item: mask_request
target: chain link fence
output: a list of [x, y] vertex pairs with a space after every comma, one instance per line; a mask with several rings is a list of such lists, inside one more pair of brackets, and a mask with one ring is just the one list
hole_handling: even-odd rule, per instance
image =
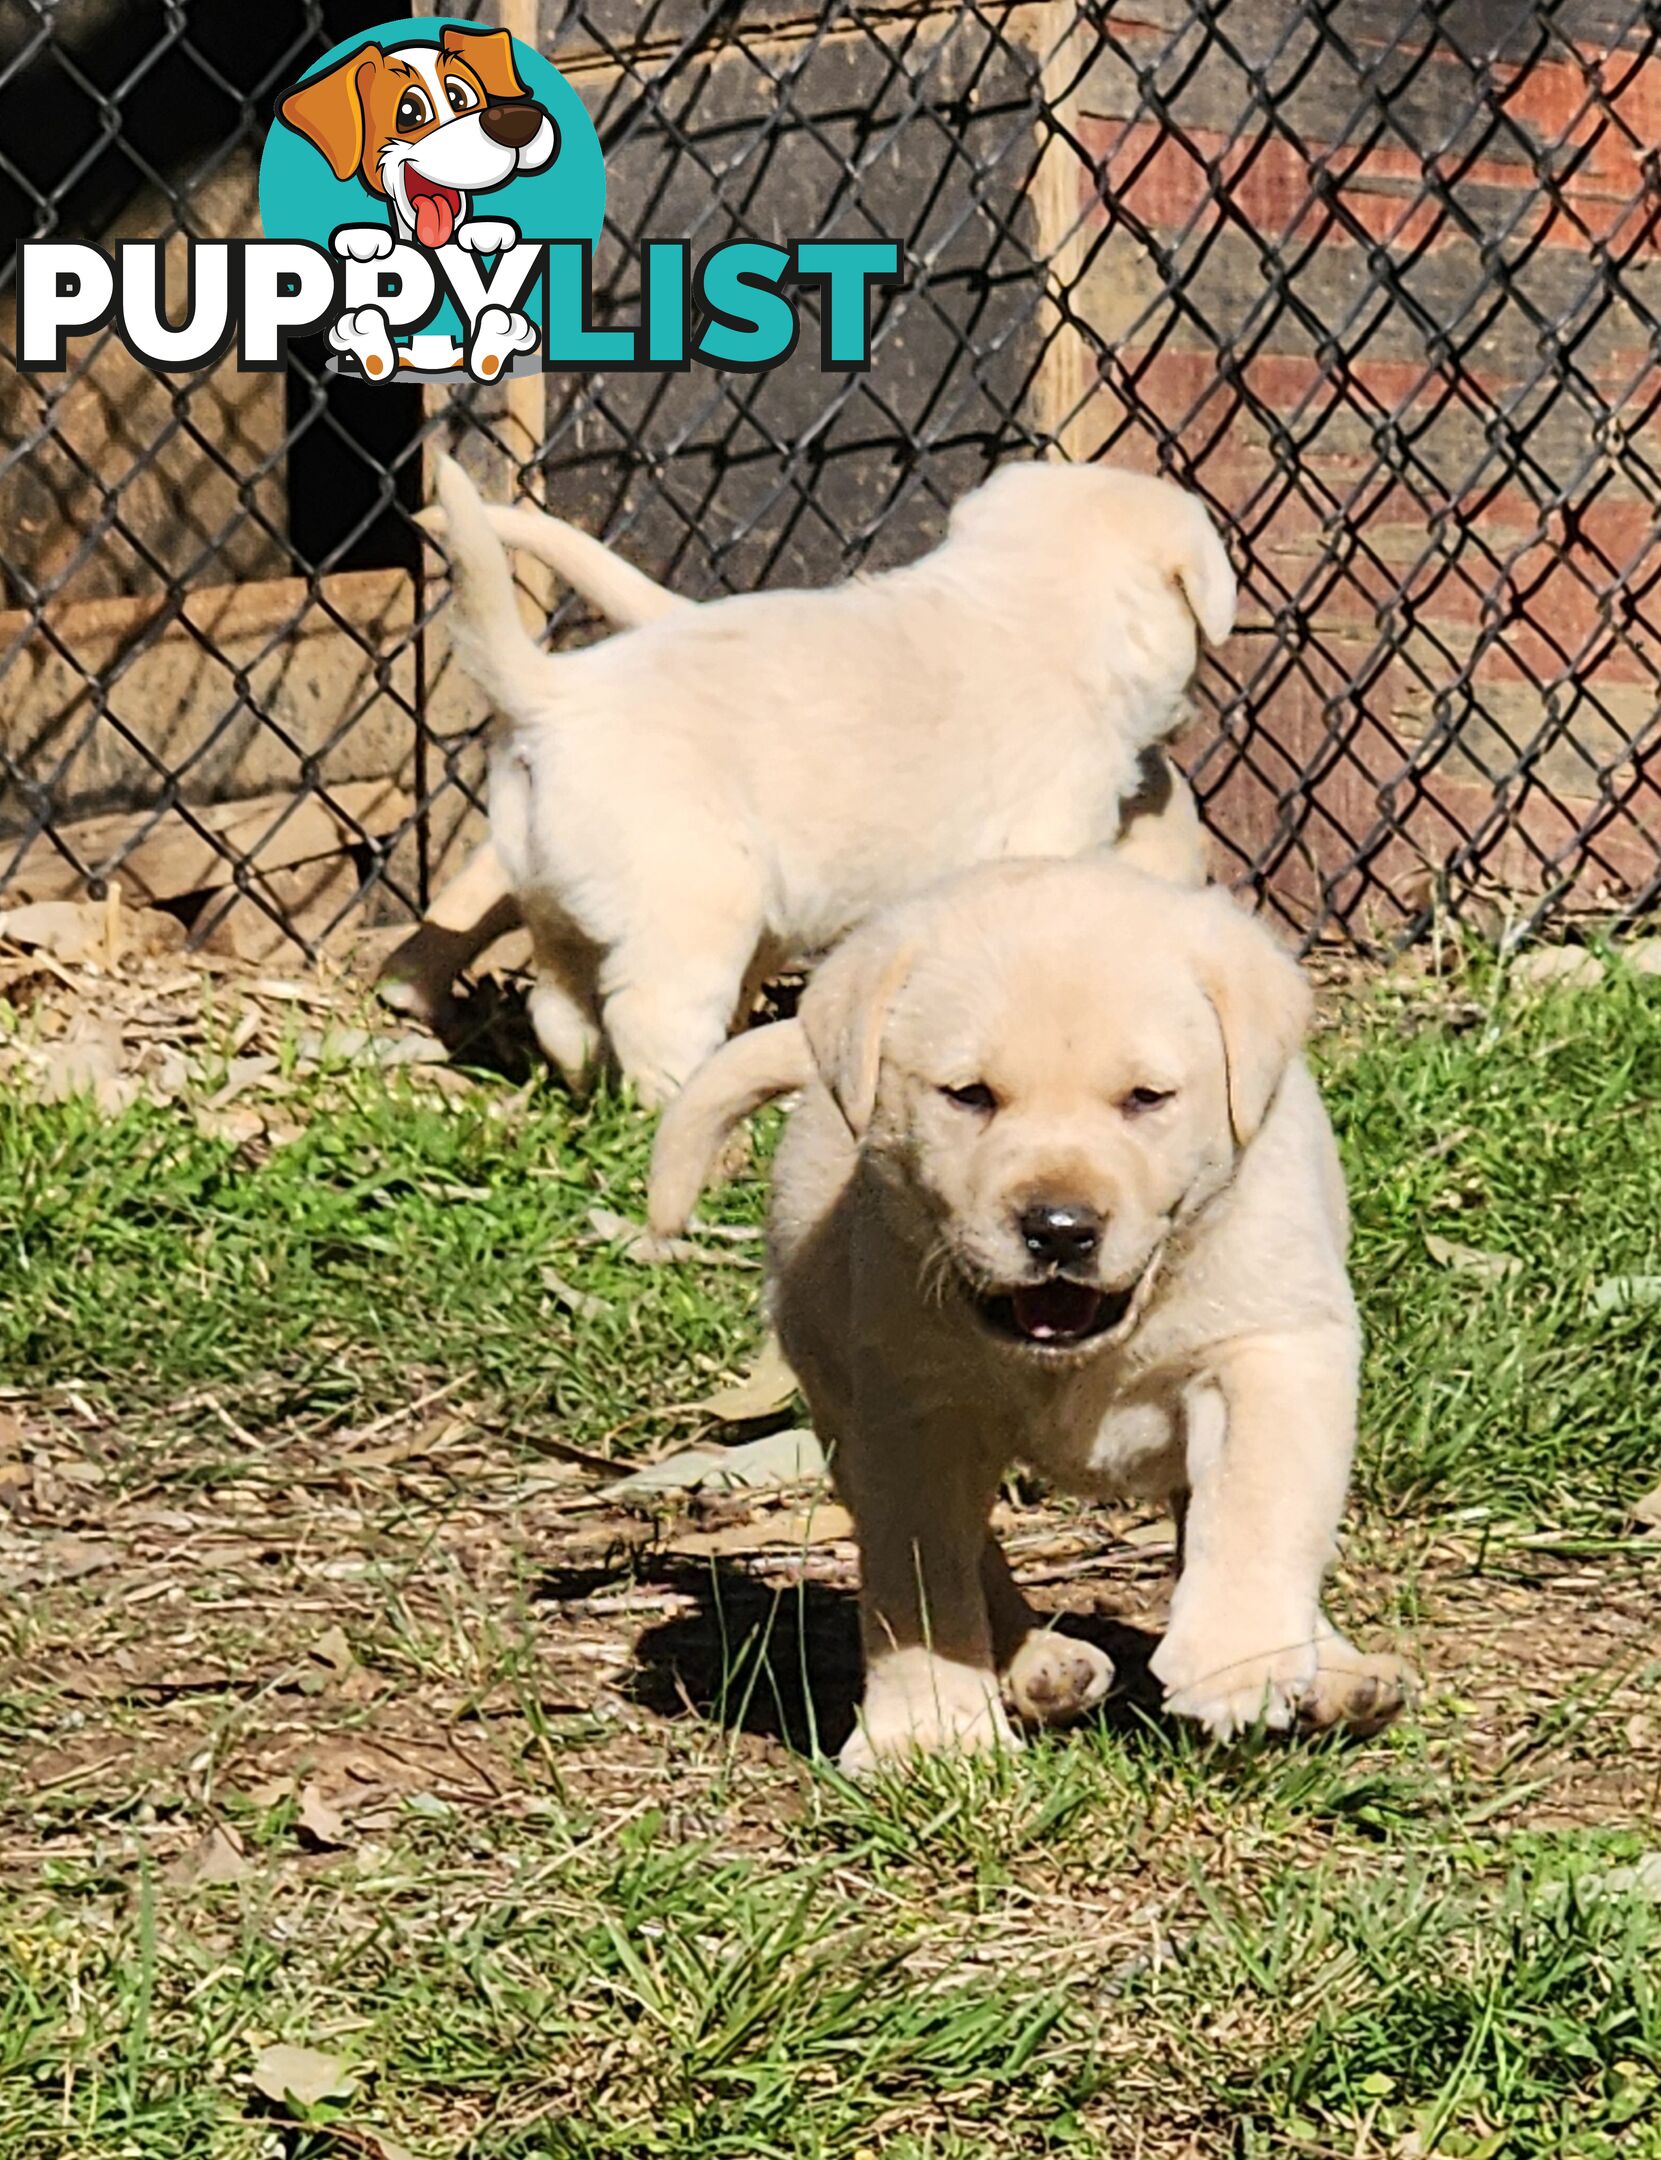
[[[312, 948], [363, 921], [407, 921], [479, 834], [481, 710], [448, 661], [440, 584], [429, 584], [414, 524], [431, 444], [458, 444], [492, 491], [545, 501], [692, 597], [904, 561], [937, 537], [946, 505], [1008, 456], [1121, 458], [1199, 489], [1222, 524], [1243, 583], [1240, 631], [1202, 673], [1198, 719], [1180, 746], [1226, 866], [1306, 937], [1388, 945], [1445, 913], [1522, 933], [1553, 917], [1634, 918], [1661, 887], [1655, 590], [1661, 472], [1649, 429], [1661, 391], [1661, 290], [1656, 263], [1661, 22], [1617, 0], [1137, 0], [1135, 7], [766, 0], [500, 0], [585, 97], [608, 155], [609, 197], [594, 319], [635, 320], [640, 237], [896, 237], [908, 283], [881, 301], [870, 372], [822, 375], [812, 328], [776, 373], [554, 377], [459, 395], [329, 375], [321, 344], [293, 352], [286, 374], [150, 375], [109, 334], [73, 345], [65, 373], [0, 379], [0, 891], [13, 901], [121, 891], [180, 913], [203, 942]], [[378, 22], [386, 0], [0, 0], [0, 354], [14, 363], [10, 260], [16, 239], [255, 234], [255, 167], [276, 96], [329, 44]], [[556, 638], [586, 634], [568, 597], [554, 604]]]

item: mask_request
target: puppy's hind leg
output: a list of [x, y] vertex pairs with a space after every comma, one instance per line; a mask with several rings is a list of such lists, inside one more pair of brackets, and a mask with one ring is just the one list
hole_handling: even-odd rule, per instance
[[596, 956], [592, 947], [573, 939], [553, 936], [544, 928], [533, 932], [536, 974], [527, 1001], [528, 1016], [542, 1052], [573, 1091], [581, 1092], [591, 1085], [601, 1064], [603, 1039], [597, 1013]]
[[1176, 885], [1197, 888], [1207, 884], [1209, 873], [1207, 843], [1191, 786], [1162, 749], [1155, 747], [1144, 750], [1139, 761], [1137, 790], [1121, 804], [1123, 824], [1113, 852], [1115, 859]]
[[491, 842], [486, 841], [474, 850], [458, 875], [440, 890], [420, 924], [383, 963], [376, 988], [386, 1004], [433, 1024], [444, 1020], [451, 1010], [454, 979], [497, 939], [518, 926], [522, 914]]
[[638, 929], [613, 946], [601, 969], [601, 1009], [606, 1038], [619, 1069], [647, 1108], [659, 1108], [726, 1039], [736, 1020], [746, 975], [762, 933], [760, 893], [731, 885], [724, 892], [708, 887], [661, 897]]

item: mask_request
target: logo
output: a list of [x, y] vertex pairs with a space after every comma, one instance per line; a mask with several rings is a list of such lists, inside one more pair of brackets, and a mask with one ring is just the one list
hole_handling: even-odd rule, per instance
[[684, 239], [640, 243], [641, 318], [634, 325], [593, 325], [593, 262], [606, 204], [602, 146], [580, 98], [549, 60], [505, 31], [461, 20], [390, 21], [334, 47], [278, 97], [258, 176], [262, 239], [187, 242], [184, 309], [168, 311], [163, 243], [123, 241], [112, 255], [86, 242], [27, 240], [18, 247], [18, 358], [23, 369], [63, 369], [69, 337], [112, 327], [140, 360], [165, 373], [210, 366], [234, 347], [241, 369], [281, 368], [293, 338], [326, 335], [332, 370], [371, 382], [489, 382], [540, 370], [681, 370], [695, 363], [749, 373], [781, 365], [799, 342], [799, 293], [818, 295], [822, 368], [841, 372], [869, 366], [873, 294], [902, 282], [894, 241], [724, 242], [695, 261]]

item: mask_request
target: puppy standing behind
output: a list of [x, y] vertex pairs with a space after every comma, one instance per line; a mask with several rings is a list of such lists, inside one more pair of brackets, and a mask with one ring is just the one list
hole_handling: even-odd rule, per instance
[[661, 1102], [729, 1032], [756, 980], [786, 960], [823, 951], [871, 912], [949, 870], [1008, 855], [1074, 855], [1113, 841], [1143, 753], [1179, 725], [1196, 659], [1196, 622], [1214, 644], [1232, 627], [1235, 581], [1199, 501], [1166, 482], [1100, 467], [1010, 466], [956, 507], [944, 546], [908, 568], [820, 592], [757, 593], [675, 611], [623, 637], [558, 657], [539, 651], [521, 625], [492, 519], [459, 468], [446, 460], [438, 475], [455, 587], [457, 652], [508, 722], [492, 744], [491, 836], [534, 938], [537, 978], [531, 1014], [545, 1052], [573, 1080], [586, 1076], [604, 1042], [647, 1102]]
[[1355, 1428], [1359, 1330], [1344, 1264], [1348, 1212], [1330, 1127], [1299, 1049], [1310, 997], [1292, 961], [1222, 893], [1175, 890], [1120, 864], [1101, 860], [985, 867], [876, 918], [831, 956], [806, 991], [798, 1018], [733, 1039], [665, 1113], [652, 1165], [651, 1225], [662, 1234], [685, 1223], [715, 1147], [738, 1119], [783, 1090], [803, 1089], [776, 1159], [770, 1231], [771, 1303], [782, 1346], [803, 1385], [860, 1539], [866, 1692], [845, 1767], [917, 1749], [1010, 1741], [999, 1681], [1025, 1720], [1062, 1724], [1102, 1699], [1113, 1669], [1099, 1649], [1045, 1630], [1019, 1593], [988, 1520], [1000, 1478], [1018, 1458], [1075, 1493], [1171, 1499], [1186, 1522], [1169, 1629], [1152, 1663], [1170, 1708], [1222, 1738], [1262, 1723], [1383, 1723], [1403, 1700], [1396, 1662], [1362, 1657], [1322, 1617], [1321, 1587], [1345, 1499]]

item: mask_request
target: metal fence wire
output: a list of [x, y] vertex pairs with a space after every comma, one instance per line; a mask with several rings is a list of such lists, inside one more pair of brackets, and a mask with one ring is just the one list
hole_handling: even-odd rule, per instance
[[[62, 375], [16, 372], [10, 263], [17, 238], [254, 235], [256, 162], [276, 96], [328, 45], [381, 19], [387, 0], [0, 0], [0, 349], [11, 364], [0, 381], [0, 893], [24, 900], [124, 891], [182, 914], [200, 939], [316, 945], [354, 923], [418, 911], [478, 829], [480, 708], [447, 659], [442, 600], [413, 528], [431, 445], [457, 442], [491, 491], [545, 501], [692, 597], [902, 561], [937, 538], [946, 505], [1006, 457], [1119, 458], [1197, 488], [1220, 521], [1243, 583], [1240, 630], [1202, 672], [1196, 719], [1180, 745], [1226, 868], [1304, 936], [1386, 945], [1446, 913], [1524, 931], [1572, 912], [1630, 921], [1661, 887], [1656, 651], [1661, 293], [1656, 260], [1661, 10], [1612, 0], [1137, 0], [1135, 6], [762, 0], [492, 0], [476, 12], [536, 38], [588, 103], [607, 153], [609, 196], [595, 319], [633, 321], [642, 238], [896, 237], [907, 283], [881, 299], [869, 372], [821, 374], [812, 326], [773, 374], [589, 375], [457, 395], [340, 381], [309, 348], [281, 374], [149, 374], [109, 334], [75, 344]], [[587, 633], [568, 594], [552, 601], [556, 638]]]

